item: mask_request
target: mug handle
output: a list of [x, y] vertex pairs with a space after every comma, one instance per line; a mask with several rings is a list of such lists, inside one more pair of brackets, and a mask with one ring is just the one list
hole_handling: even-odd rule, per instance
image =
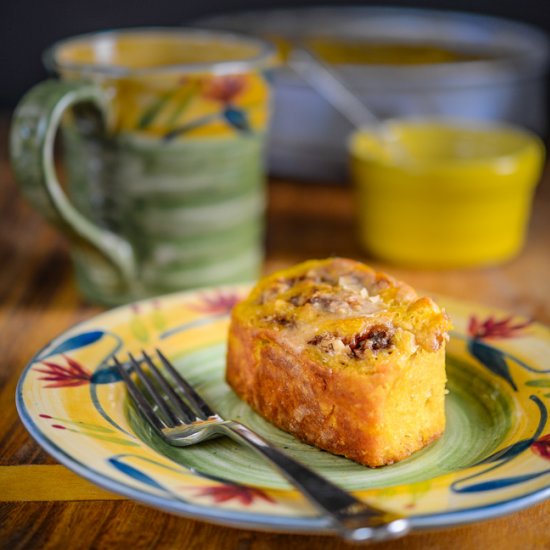
[[80, 102], [91, 102], [105, 119], [107, 111], [107, 99], [102, 90], [93, 84], [81, 82], [66, 82], [51, 79], [40, 83], [31, 89], [21, 100], [14, 113], [10, 134], [10, 157], [16, 180], [32, 205], [49, 221], [62, 231], [82, 254], [95, 256], [112, 268], [118, 277], [119, 286], [126, 288], [130, 287], [136, 276], [136, 264], [134, 252], [129, 242], [120, 236], [93, 223], [78, 211], [71, 203], [64, 192], [57, 178], [54, 163], [54, 140], [63, 115], [68, 108]]

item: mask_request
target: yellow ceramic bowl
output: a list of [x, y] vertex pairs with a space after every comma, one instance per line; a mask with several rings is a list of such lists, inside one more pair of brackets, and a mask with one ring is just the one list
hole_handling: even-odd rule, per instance
[[368, 130], [355, 132], [350, 141], [351, 166], [358, 196], [358, 212], [360, 239], [365, 248], [375, 256], [397, 263], [427, 267], [454, 267], [497, 263], [510, 259], [520, 251], [524, 241], [534, 189], [540, 176], [544, 155], [544, 146], [534, 134], [510, 126], [452, 122], [441, 120], [402, 120], [389, 123], [390, 134], [407, 154], [399, 155]]

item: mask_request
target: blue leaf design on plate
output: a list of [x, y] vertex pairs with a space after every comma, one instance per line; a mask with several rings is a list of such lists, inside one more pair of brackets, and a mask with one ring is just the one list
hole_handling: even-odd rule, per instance
[[470, 481], [494, 471], [514, 459], [514, 457], [528, 450], [531, 445], [539, 438], [548, 420], [548, 412], [546, 407], [542, 401], [535, 395], [530, 395], [529, 399], [535, 404], [538, 409], [539, 415], [539, 421], [536, 429], [531, 438], [523, 439], [496, 452], [472, 466], [478, 466], [484, 464], [496, 463], [482, 471], [455, 481], [451, 485], [452, 491], [456, 493], [468, 493], [488, 491], [501, 488], [531, 480], [550, 472], [550, 470], [519, 476], [497, 479], [466, 485]]
[[480, 461], [475, 464], [476, 466], [478, 465], [490, 463], [502, 460], [510, 459], [528, 449], [532, 443], [534, 439], [524, 439], [508, 446], [500, 450]]
[[537, 407], [539, 412], [539, 421], [535, 431], [531, 437], [516, 442], [496, 452], [474, 465], [478, 465], [495, 462], [499, 460], [509, 460], [528, 449], [534, 441], [539, 438], [548, 419], [548, 412], [543, 402], [535, 395], [531, 395], [530, 398]]
[[117, 370], [113, 367], [108, 367], [95, 371], [92, 375], [90, 381], [94, 384], [109, 384], [114, 382], [118, 382], [122, 380], [121, 376]]
[[498, 349], [486, 344], [478, 339], [471, 339], [468, 344], [468, 348], [471, 354], [487, 368], [496, 375], [502, 378], [508, 382], [515, 392], [517, 391], [517, 387], [512, 377], [504, 354]]
[[529, 481], [550, 473], [550, 469], [543, 471], [524, 475], [487, 481], [465, 487], [461, 489], [454, 488], [455, 493], [467, 493], [491, 491], [504, 488], [513, 485]]
[[101, 339], [104, 334], [104, 331], [98, 330], [85, 332], [69, 338], [60, 343], [51, 350], [45, 353], [36, 360], [39, 361], [55, 355], [69, 352], [92, 344]]
[[[90, 381], [94, 384], [109, 384], [115, 382], [120, 382], [122, 378], [118, 370], [115, 366], [106, 366], [102, 368], [95, 371], [92, 375]], [[132, 365], [129, 361], [123, 361], [121, 364], [124, 369], [129, 373], [133, 373], [134, 369]]]
[[146, 474], [131, 465], [127, 464], [116, 458], [113, 457], [108, 460], [111, 465], [121, 472], [134, 479], [140, 482], [160, 490], [167, 492], [165, 488], [152, 478]]

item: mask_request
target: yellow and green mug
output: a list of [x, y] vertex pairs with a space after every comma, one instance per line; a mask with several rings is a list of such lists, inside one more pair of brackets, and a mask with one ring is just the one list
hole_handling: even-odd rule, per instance
[[[228, 33], [183, 29], [148, 28], [97, 33], [64, 40], [54, 45], [45, 55], [46, 66], [60, 77], [39, 84], [26, 94], [16, 110], [11, 131], [11, 158], [16, 178], [29, 200], [72, 241], [72, 253], [79, 285], [88, 298], [110, 305], [186, 288], [254, 279], [260, 271], [263, 254], [264, 181], [263, 150], [270, 111], [270, 87], [265, 74], [273, 65], [274, 53], [270, 45], [260, 40]], [[58, 125], [62, 128], [67, 185], [66, 193], [56, 178], [53, 154], [54, 140]]]
[[403, 120], [390, 121], [386, 135], [392, 138], [384, 142], [379, 133], [366, 129], [353, 135], [350, 141], [351, 168], [358, 198], [357, 205], [359, 237], [365, 249], [377, 257], [392, 262], [411, 266], [441, 268], [496, 264], [513, 258], [523, 247], [529, 219], [533, 194], [541, 173], [545, 148], [537, 136], [528, 131], [507, 125], [439, 120]]

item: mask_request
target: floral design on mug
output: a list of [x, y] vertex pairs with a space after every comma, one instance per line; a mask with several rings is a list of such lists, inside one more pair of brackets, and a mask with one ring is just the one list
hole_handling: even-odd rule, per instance
[[170, 141], [201, 127], [217, 122], [222, 121], [229, 127], [237, 132], [247, 133], [252, 130], [248, 114], [243, 105], [238, 105], [238, 101], [249, 86], [249, 76], [244, 74], [231, 74], [222, 76], [216, 75], [191, 79], [185, 76], [182, 80], [183, 86], [193, 86], [193, 92], [188, 98], [186, 105], [195, 103], [199, 98], [216, 105], [216, 109], [213, 113], [209, 113], [193, 118], [178, 126], [169, 130], [164, 136], [164, 141]]
[[239, 96], [246, 87], [247, 83], [246, 76], [241, 74], [234, 74], [236, 75], [215, 76], [204, 80], [202, 86], [202, 97], [219, 102], [224, 105], [228, 105], [234, 103], [235, 99]]

